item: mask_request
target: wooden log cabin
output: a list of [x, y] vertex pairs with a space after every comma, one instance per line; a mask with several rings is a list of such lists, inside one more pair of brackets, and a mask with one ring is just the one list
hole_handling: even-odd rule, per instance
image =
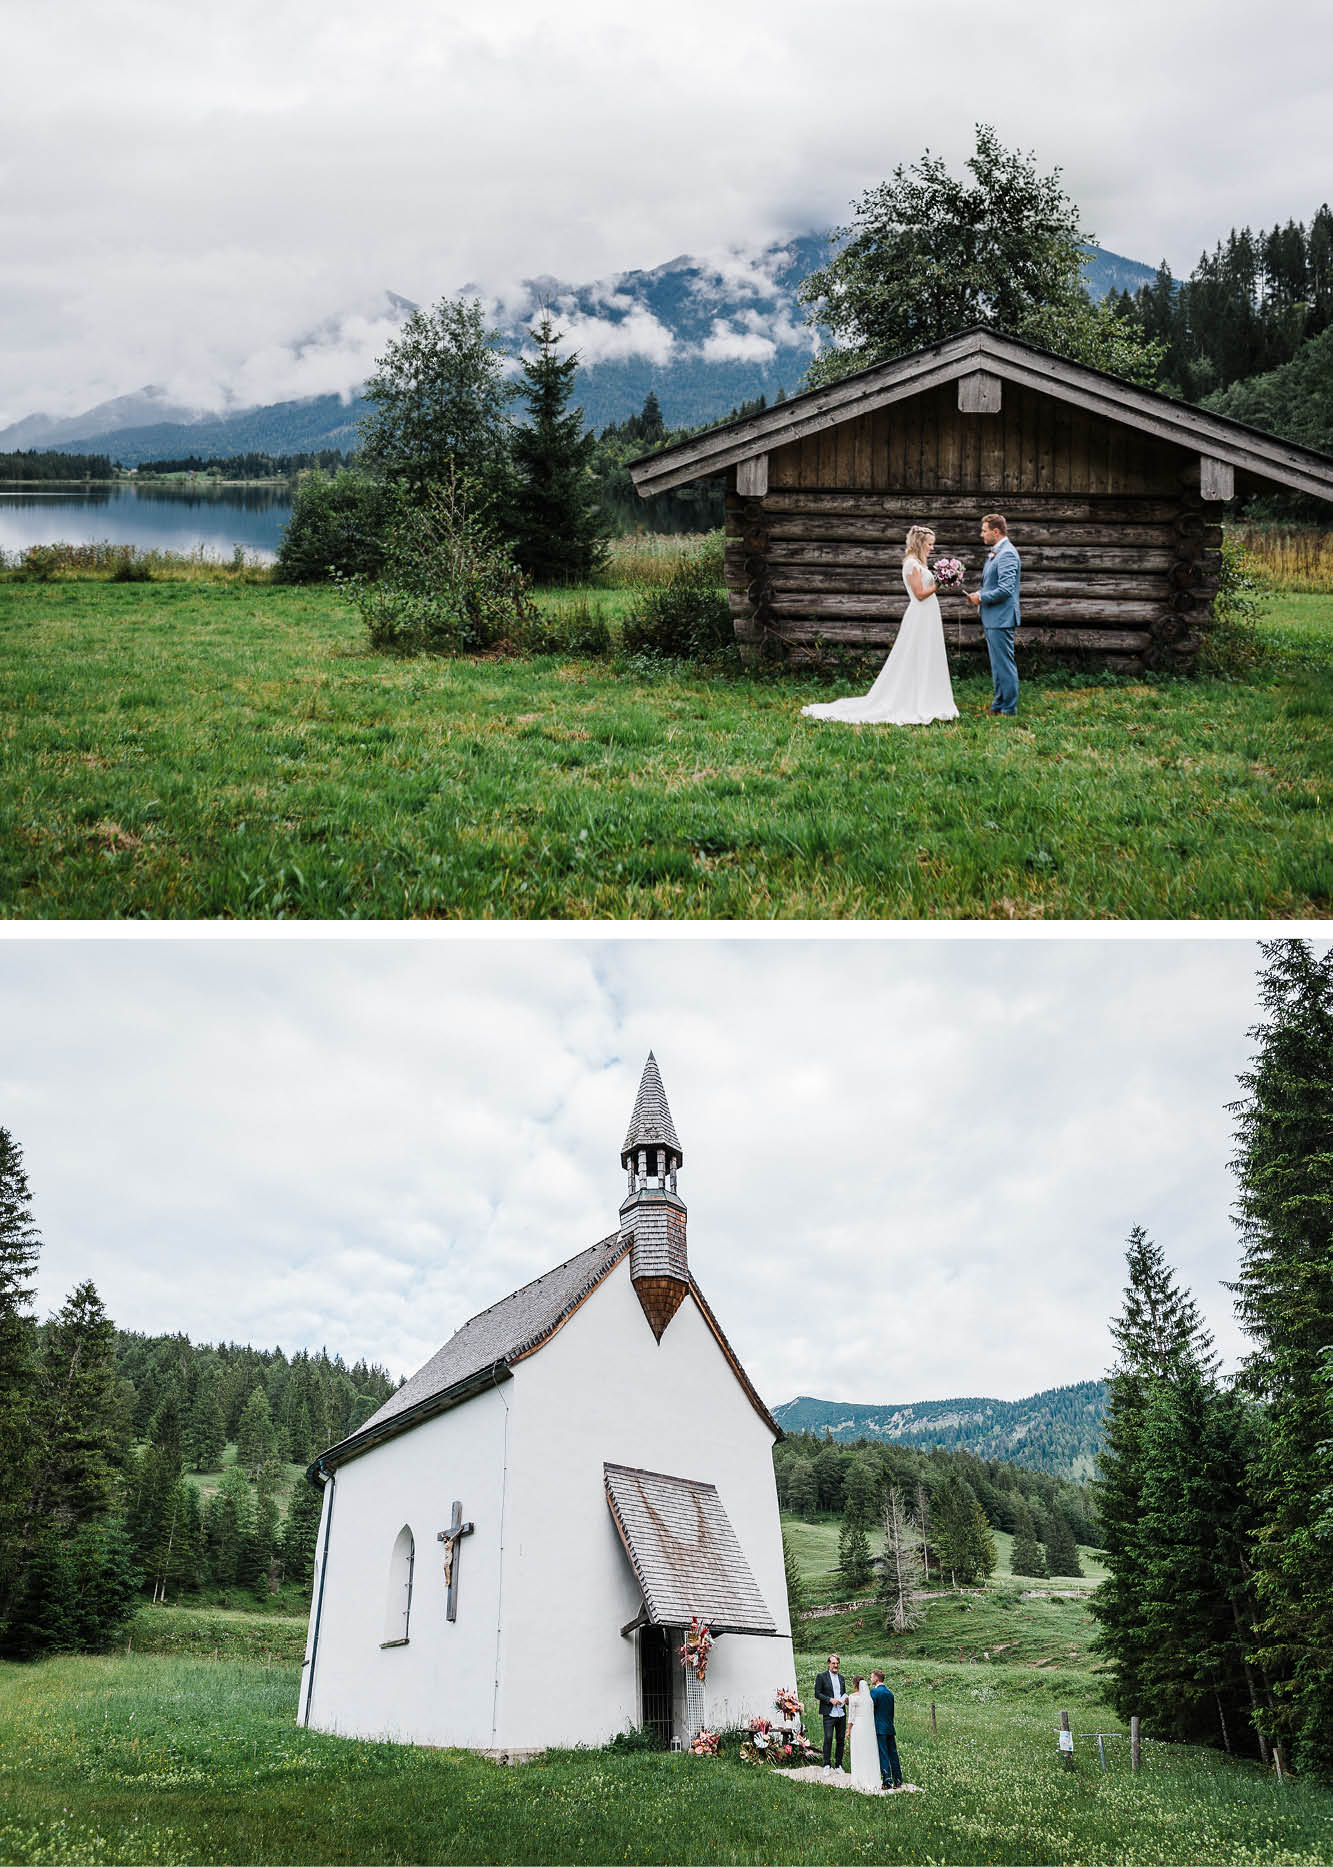
[[[888, 649], [906, 605], [900, 571], [907, 527], [924, 522], [937, 531], [936, 552], [964, 560], [967, 588], [977, 588], [983, 555], [977, 529], [983, 512], [1001, 510], [1023, 559], [1022, 618], [1016, 645], [1126, 670], [1191, 667], [1208, 626], [1219, 581], [1222, 515], [1228, 500], [1262, 490], [1291, 489], [1333, 501], [1333, 459], [984, 328], [977, 328], [702, 433], [630, 464], [641, 497], [726, 472], [726, 579], [738, 641], [748, 658], [772, 652], [803, 660], [827, 645]], [[942, 600], [949, 645], [980, 648], [984, 638], [975, 610], [956, 595]]]

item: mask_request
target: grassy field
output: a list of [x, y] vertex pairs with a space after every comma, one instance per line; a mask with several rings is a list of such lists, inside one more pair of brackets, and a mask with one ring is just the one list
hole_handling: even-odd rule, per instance
[[[31, 1863], [654, 1862], [872, 1861], [1138, 1863], [1316, 1863], [1333, 1859], [1333, 1795], [1200, 1750], [1145, 1744], [1143, 1771], [1133, 1779], [1119, 1744], [1102, 1776], [1093, 1745], [1079, 1744], [1074, 1774], [1060, 1770], [1054, 1736], [1060, 1708], [1069, 1709], [1076, 1733], [1115, 1728], [1086, 1673], [932, 1659], [894, 1664], [900, 1750], [907, 1777], [925, 1793], [880, 1801], [786, 1780], [727, 1758], [561, 1751], [509, 1770], [466, 1754], [336, 1739], [296, 1729], [297, 1666], [137, 1655], [0, 1666], [0, 1860]], [[883, 1640], [842, 1652], [848, 1670], [869, 1668]], [[808, 1703], [819, 1654], [803, 1655], [797, 1680]], [[938, 1737], [929, 1730], [930, 1702], [936, 1702]]]
[[[241, 581], [172, 580], [141, 585], [77, 580], [0, 584], [0, 914], [9, 917], [1194, 917], [1324, 917], [1333, 906], [1328, 804], [1333, 776], [1333, 596], [1284, 596], [1266, 625], [1281, 659], [1254, 683], [1028, 680], [1019, 722], [984, 718], [988, 682], [977, 672], [959, 680], [960, 722], [912, 731], [811, 725], [799, 706], [831, 691], [819, 677], [741, 678], [618, 662], [388, 661], [365, 653], [358, 621], [332, 592]], [[610, 590], [590, 594], [614, 616], [628, 599]]]
[[[832, 1515], [810, 1522], [784, 1512], [781, 1522], [813, 1601], [842, 1599], [837, 1570], [841, 1518]], [[1084, 1573], [1083, 1578], [1055, 1578], [1048, 1583], [1021, 1577], [1021, 1587], [1063, 1587], [1093, 1589], [1107, 1572], [1093, 1550], [1079, 1545], [1080, 1560]], [[1013, 1537], [1002, 1531], [993, 1531], [999, 1559], [992, 1579], [996, 1584], [1013, 1580], [1011, 1561]], [[883, 1545], [882, 1533], [873, 1528], [868, 1533], [873, 1555], [881, 1553]]]

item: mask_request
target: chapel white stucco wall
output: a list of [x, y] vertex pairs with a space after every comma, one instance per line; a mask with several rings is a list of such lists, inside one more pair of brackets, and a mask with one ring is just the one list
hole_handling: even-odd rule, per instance
[[[493, 1747], [503, 1561], [501, 1529], [509, 1413], [515, 1383], [507, 1382], [342, 1464], [326, 1494], [318, 1549], [322, 1560], [330, 1512], [327, 1571], [307, 1723], [318, 1729], [353, 1736], [480, 1748]], [[406, 1522], [416, 1540], [412, 1604], [407, 1645], [382, 1648], [391, 1556], [396, 1536]], [[476, 1531], [461, 1541], [457, 1621], [448, 1622], [439, 1529], [446, 1527], [455, 1497]], [[311, 1636], [319, 1600], [320, 1574], [317, 1569], [312, 1597]]]
[[778, 1631], [778, 1637], [724, 1635], [714, 1647], [706, 1684], [707, 1718], [715, 1726], [772, 1713], [774, 1688], [795, 1681], [770, 1430], [755, 1411], [692, 1297], [688, 1296], [657, 1343], [621, 1262], [549, 1342], [515, 1369], [510, 1391], [518, 1389], [511, 1434], [511, 1513], [507, 1527], [498, 1742], [511, 1749], [605, 1740], [640, 1719], [637, 1642], [618, 1631], [639, 1612], [642, 1598], [606, 1502], [602, 1463], [609, 1461], [715, 1484]]

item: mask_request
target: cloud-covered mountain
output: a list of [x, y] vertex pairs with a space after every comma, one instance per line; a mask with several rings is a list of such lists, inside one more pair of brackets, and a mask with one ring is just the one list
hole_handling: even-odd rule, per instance
[[[492, 321], [516, 347], [543, 304], [549, 304], [568, 347], [580, 353], [577, 395], [590, 424], [598, 430], [639, 410], [650, 390], [657, 395], [669, 426], [699, 425], [718, 419], [744, 401], [796, 391], [813, 352], [814, 337], [796, 297], [798, 285], [826, 257], [826, 238], [808, 233], [788, 241], [708, 258], [681, 256], [652, 270], [624, 272], [591, 284], [570, 285], [551, 278], [528, 279], [498, 299], [482, 296]], [[153, 385], [58, 422], [34, 414], [0, 431], [0, 450], [29, 447], [109, 452], [126, 464], [182, 454], [225, 455], [257, 450], [279, 453], [354, 446], [357, 422], [366, 410], [358, 389], [399, 322], [413, 309], [413, 301], [387, 291], [366, 307], [335, 317], [291, 343], [251, 362], [205, 406]], [[1095, 247], [1090, 249], [1085, 275], [1093, 296], [1150, 281], [1154, 269]], [[280, 386], [290, 390], [282, 399], [260, 399]]]

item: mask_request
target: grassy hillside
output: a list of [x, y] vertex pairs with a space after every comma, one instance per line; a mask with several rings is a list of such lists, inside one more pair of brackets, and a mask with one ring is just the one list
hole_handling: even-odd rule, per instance
[[1267, 628], [1287, 657], [1263, 681], [1144, 684], [1065, 676], [1030, 679], [1017, 723], [985, 718], [986, 676], [970, 670], [958, 680], [959, 722], [910, 733], [818, 727], [800, 717], [801, 704], [830, 694], [827, 678], [733, 679], [628, 663], [387, 660], [366, 654], [359, 622], [332, 591], [239, 583], [0, 583], [0, 917], [983, 917], [1316, 917], [1333, 909], [1333, 868], [1321, 809], [1333, 783], [1333, 597], [1283, 597]]
[[[812, 1602], [842, 1600], [845, 1596], [837, 1571], [840, 1517], [824, 1517], [811, 1522], [784, 1512], [781, 1521]], [[1083, 1578], [1053, 1578], [1049, 1582], [1013, 1577], [1010, 1560], [1014, 1538], [1003, 1531], [993, 1530], [999, 1560], [992, 1579], [993, 1585], [1015, 1581], [1024, 1588], [1067, 1588], [1091, 1590], [1107, 1573], [1096, 1552], [1083, 1545], [1079, 1549]], [[868, 1532], [873, 1555], [883, 1553], [882, 1532], [873, 1528]]]

